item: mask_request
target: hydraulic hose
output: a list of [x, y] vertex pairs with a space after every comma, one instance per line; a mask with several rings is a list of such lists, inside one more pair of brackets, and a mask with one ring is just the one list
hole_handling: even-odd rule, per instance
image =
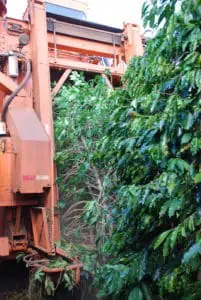
[[4, 104], [2, 109], [1, 120], [1, 121], [5, 123], [6, 121], [6, 116], [8, 109], [9, 106], [13, 100], [24, 87], [28, 81], [31, 75], [31, 65], [30, 61], [27, 61], [26, 66], [26, 73], [24, 79], [22, 81], [13, 93], [9, 96], [7, 100]]

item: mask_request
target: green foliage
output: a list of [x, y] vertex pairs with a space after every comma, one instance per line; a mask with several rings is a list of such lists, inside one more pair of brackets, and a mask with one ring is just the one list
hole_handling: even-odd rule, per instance
[[140, 288], [136, 287], [129, 293], [129, 295], [128, 300], [142, 300], [144, 299], [143, 294]]
[[59, 176], [57, 182], [59, 186], [60, 196], [60, 208], [63, 215], [62, 222], [64, 235], [69, 240], [84, 242], [89, 243], [89, 231], [83, 223], [81, 217], [86, 203], [86, 212], [89, 210], [88, 217], [91, 217], [90, 212], [93, 208], [94, 217], [89, 220], [91, 226], [101, 219], [102, 220], [103, 216], [101, 207], [105, 192], [105, 184], [108, 178], [105, 175], [110, 169], [105, 170], [104, 164], [100, 159], [100, 152], [96, 150], [101, 147], [101, 137], [103, 137], [110, 114], [109, 107], [111, 104], [109, 98], [110, 92], [107, 87], [104, 78], [98, 77], [86, 83], [83, 75], [73, 71], [71, 78], [71, 84], [64, 86], [59, 94], [54, 100], [54, 118], [56, 153], [55, 159], [58, 169]]
[[[108, 190], [111, 178], [109, 178], [110, 168], [106, 167], [101, 159], [99, 150], [102, 146], [102, 142], [101, 138], [105, 135], [110, 114], [109, 108], [113, 108], [110, 99], [111, 91], [108, 89], [104, 78], [98, 76], [94, 79], [86, 82], [83, 75], [73, 72], [70, 78], [71, 80], [68, 85], [64, 86], [53, 102], [56, 152], [55, 159], [57, 166], [59, 176], [57, 182], [59, 186], [60, 199], [58, 208], [61, 218], [62, 231], [64, 239], [59, 246], [65, 250], [69, 257], [79, 257], [84, 264], [84, 271], [93, 273], [97, 264], [97, 250], [95, 247], [95, 233], [96, 235], [96, 241], [101, 244], [105, 239], [107, 233], [104, 231], [105, 223], [108, 213], [103, 207], [107, 207], [106, 187]], [[83, 213], [85, 210], [85, 218], [88, 222], [88, 225], [83, 219]], [[66, 275], [67, 285], [69, 285]], [[113, 198], [109, 197], [110, 202]]]
[[45, 280], [44, 285], [45, 290], [48, 296], [54, 296], [55, 290], [54, 282], [53, 282], [49, 276], [45, 276]]
[[41, 284], [45, 276], [44, 272], [40, 269], [38, 269], [34, 274], [34, 280], [40, 282]]
[[[151, 0], [149, 5], [145, 3], [143, 10], [145, 25], [158, 29], [155, 38], [149, 41], [144, 56], [132, 59], [124, 78], [124, 86], [109, 93], [99, 78], [96, 82], [85, 83], [81, 76], [74, 74], [74, 86], [65, 87], [59, 97], [54, 100], [56, 118], [55, 125], [57, 152], [56, 159], [60, 174], [59, 181], [64, 207], [69, 199], [89, 201], [85, 207], [85, 221], [94, 230], [100, 258], [95, 271], [95, 281], [101, 297], [119, 299], [199, 299], [201, 290], [200, 277], [200, 262], [201, 189], [201, 49], [200, 45], [201, 39], [201, 0]], [[68, 172], [74, 168], [73, 176], [68, 177]], [[131, 112], [134, 118], [130, 118]]]
[[61, 93], [54, 99], [55, 131], [56, 154], [55, 159], [57, 164], [59, 176], [58, 181], [60, 192], [60, 199], [64, 206], [66, 205], [66, 198], [72, 199], [73, 203], [84, 199], [88, 200], [92, 198], [89, 192], [88, 186], [84, 183], [93, 162], [93, 155], [96, 150], [97, 146], [100, 142], [99, 139], [103, 134], [104, 128], [104, 124], [108, 119], [108, 113], [107, 111], [109, 103], [107, 96], [109, 95], [104, 81], [97, 77], [97, 78], [89, 83], [85, 82], [84, 77], [80, 74], [74, 72], [71, 76], [73, 84], [68, 86], [63, 86]]
[[[68, 268], [68, 264], [67, 261], [59, 257], [57, 258], [52, 259], [48, 265], [49, 268], [64, 268], [65, 271], [60, 274], [58, 278], [49, 275], [45, 273], [39, 268], [35, 271], [32, 271], [32, 276], [31, 276], [29, 289], [30, 291], [34, 290], [39, 292], [40, 293], [39, 300], [42, 296], [42, 294], [49, 296], [54, 296], [58, 288], [63, 284], [68, 290], [72, 290], [74, 286], [75, 282], [75, 276], [74, 271], [68, 271], [67, 266]], [[32, 293], [31, 291], [30, 294]]]
[[201, 244], [199, 243], [197, 243], [195, 244], [188, 249], [186, 253], [184, 255], [183, 259], [183, 263], [187, 263], [197, 256], [197, 255], [201, 253]]
[[[109, 208], [110, 213], [107, 222], [108, 229], [112, 227], [112, 231], [102, 248], [102, 252], [108, 259], [107, 263], [98, 269], [96, 280], [102, 296], [115, 295], [115, 299], [145, 299], [145, 293], [142, 285], [147, 288], [152, 297], [159, 296], [169, 299], [173, 298], [182, 299], [183, 295], [187, 295], [191, 285], [197, 281], [200, 265], [200, 258], [201, 192], [200, 158], [201, 150], [200, 116], [201, 102], [201, 50], [200, 46], [201, 36], [200, 22], [201, 18], [201, 1], [188, 1], [168, 0], [160, 1], [152, 0], [150, 4], [144, 4], [143, 11], [145, 24], [158, 29], [155, 38], [149, 41], [146, 50], [144, 57], [136, 58], [132, 60], [124, 78], [124, 88], [115, 91], [111, 98], [115, 103], [108, 124], [107, 134], [102, 138], [101, 157], [114, 171], [117, 180], [113, 182], [112, 192], [116, 194], [116, 200]], [[194, 300], [201, 290], [194, 288]], [[128, 117], [131, 111], [134, 115], [134, 120]], [[135, 265], [136, 256], [141, 258]], [[118, 272], [125, 269], [122, 276]]]
[[25, 253], [23, 252], [19, 252], [16, 256], [16, 262], [19, 263], [22, 261], [25, 255]]

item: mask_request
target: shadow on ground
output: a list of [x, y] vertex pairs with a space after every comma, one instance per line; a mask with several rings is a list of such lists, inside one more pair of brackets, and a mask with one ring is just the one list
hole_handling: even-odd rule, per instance
[[[22, 263], [18, 264], [14, 261], [10, 261], [8, 262], [4, 262], [0, 264], [0, 300], [29, 300], [28, 294], [29, 276], [29, 272], [26, 267]], [[95, 291], [91, 291], [89, 281], [82, 279], [81, 283], [79, 287], [70, 292], [64, 288], [61, 287], [56, 293], [55, 297], [43, 297], [43, 300], [84, 300], [96, 300]]]

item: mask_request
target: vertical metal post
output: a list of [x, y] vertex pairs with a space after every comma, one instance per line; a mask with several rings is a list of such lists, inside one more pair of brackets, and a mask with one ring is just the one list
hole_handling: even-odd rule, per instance
[[58, 221], [54, 215], [54, 208], [56, 204], [57, 200], [55, 189], [54, 162], [53, 163], [54, 155], [53, 121], [51, 91], [50, 74], [48, 48], [47, 27], [46, 14], [44, 0], [31, 0], [30, 3], [31, 27], [32, 51], [33, 80], [34, 108], [40, 119], [46, 131], [50, 138], [51, 142], [50, 157], [51, 155], [51, 168], [50, 172], [51, 176], [51, 183], [50, 188], [45, 198], [45, 206], [48, 210], [48, 225], [50, 232], [50, 241], [52, 252], [54, 252], [54, 241], [59, 238], [59, 226]]
[[16, 213], [15, 228], [15, 232], [16, 234], [20, 232], [20, 228], [21, 216], [21, 206], [17, 206], [16, 209]]
[[129, 23], [125, 23], [127, 24], [124, 24], [124, 43], [125, 55], [126, 63], [128, 64], [130, 60], [133, 56], [142, 56], [144, 52], [142, 41], [142, 39], [140, 35], [140, 27], [137, 25]]

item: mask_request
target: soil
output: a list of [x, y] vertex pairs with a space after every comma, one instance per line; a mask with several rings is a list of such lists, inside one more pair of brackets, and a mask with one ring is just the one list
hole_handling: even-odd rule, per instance
[[[29, 272], [25, 265], [21, 263], [17, 264], [16, 261], [11, 261], [7, 262], [0, 263], [0, 300], [39, 300], [33, 293], [31, 299], [28, 296], [29, 276]], [[56, 297], [43, 297], [43, 300], [96, 300], [95, 291], [91, 291], [90, 287], [91, 283], [87, 281], [82, 278], [79, 288], [75, 288], [74, 290], [70, 292], [64, 288], [60, 287], [55, 296]]]

